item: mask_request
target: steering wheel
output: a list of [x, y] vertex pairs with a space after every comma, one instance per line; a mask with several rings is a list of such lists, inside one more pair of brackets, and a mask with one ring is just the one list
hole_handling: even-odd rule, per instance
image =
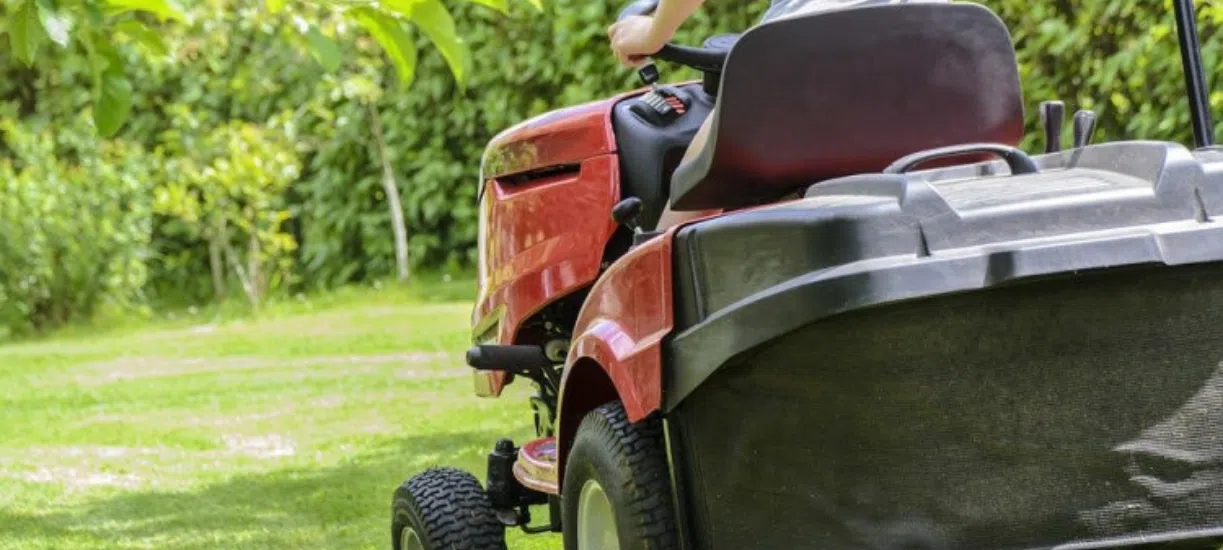
[[[721, 48], [684, 46], [670, 43], [663, 46], [660, 50], [649, 57], [680, 64], [707, 73], [717, 73], [722, 71], [730, 47]], [[618, 15], [617, 22], [633, 16], [643, 16], [652, 14], [656, 9], [660, 0], [635, 0], [622, 9]]]

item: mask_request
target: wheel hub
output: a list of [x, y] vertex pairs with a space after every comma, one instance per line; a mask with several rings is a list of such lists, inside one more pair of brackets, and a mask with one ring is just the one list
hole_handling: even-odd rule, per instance
[[590, 479], [584, 484], [580, 493], [578, 505], [578, 514], [577, 537], [579, 550], [619, 550], [619, 546], [613, 509], [607, 495], [597, 481]]
[[401, 531], [400, 546], [402, 550], [425, 550], [424, 546], [416, 532], [412, 527], [406, 527]]

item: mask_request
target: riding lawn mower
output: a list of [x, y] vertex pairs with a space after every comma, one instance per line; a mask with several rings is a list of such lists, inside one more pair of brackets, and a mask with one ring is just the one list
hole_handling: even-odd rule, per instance
[[[780, 19], [694, 47], [670, 44], [650, 58], [697, 69], [700, 80], [664, 86], [653, 63], [642, 68], [643, 89], [537, 116], [501, 132], [485, 149], [479, 185], [479, 288], [468, 355], [478, 397], [498, 397], [516, 379], [533, 384], [534, 440], [492, 442], [484, 477], [440, 466], [416, 474], [394, 492], [392, 534], [394, 550], [504, 549], [506, 529], [561, 533], [565, 550], [652, 549], [983, 550], [1125, 548], [1155, 545], [1219, 549], [1223, 533], [1223, 160], [1214, 140], [1192, 0], [1174, 0], [1195, 144], [1142, 140], [1093, 142], [1096, 114], [1082, 109], [1070, 116], [1072, 142], [1063, 147], [1065, 104], [1052, 99], [1038, 104], [1045, 136], [1043, 151], [1023, 151], [1025, 109], [1014, 45], [1003, 20], [983, 5], [967, 2], [866, 5]], [[701, 218], [656, 230], [667, 201], [675, 211], [712, 211]], [[650, 13], [652, 1], [630, 3], [621, 16]], [[537, 508], [548, 507], [547, 522], [530, 521]], [[708, 135], [686, 155], [707, 119]]]

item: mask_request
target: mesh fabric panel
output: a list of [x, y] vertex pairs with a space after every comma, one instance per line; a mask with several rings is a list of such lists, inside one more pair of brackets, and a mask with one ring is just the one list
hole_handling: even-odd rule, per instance
[[685, 456], [685, 484], [694, 502], [695, 534], [701, 548], [936, 549], [1016, 549], [1223, 526], [1223, 266], [1196, 266], [1093, 274], [884, 307], [828, 319], [786, 336], [723, 367], [674, 412]]

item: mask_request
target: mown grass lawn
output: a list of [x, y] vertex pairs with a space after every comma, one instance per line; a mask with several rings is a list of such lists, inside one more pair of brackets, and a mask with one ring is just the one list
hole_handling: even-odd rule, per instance
[[[406, 477], [432, 464], [456, 465], [483, 474], [485, 454], [498, 436], [513, 436], [519, 442], [531, 432], [526, 386], [521, 384], [499, 400], [477, 399], [461, 355], [467, 344], [470, 281], [363, 292], [277, 307], [255, 319], [217, 323], [201, 316], [98, 334], [80, 334], [0, 347], [0, 549], [155, 549], [390, 548], [389, 513], [391, 491]], [[558, 537], [527, 537], [512, 531], [511, 548], [557, 548]]]

